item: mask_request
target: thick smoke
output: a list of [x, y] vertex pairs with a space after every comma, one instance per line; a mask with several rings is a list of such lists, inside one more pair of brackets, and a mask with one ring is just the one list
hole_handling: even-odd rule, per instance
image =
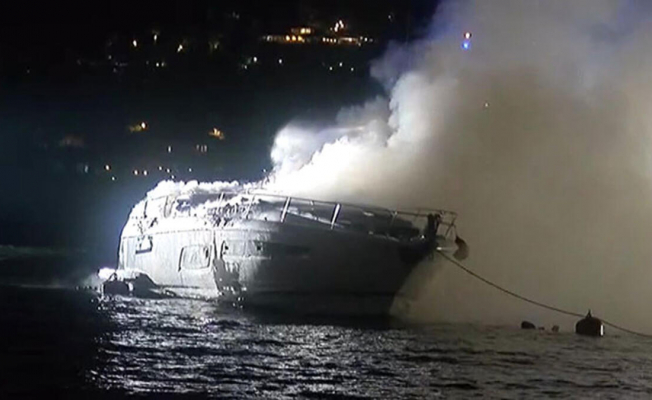
[[[488, 1], [476, 0], [443, 4], [434, 19], [430, 36], [411, 46], [396, 46], [374, 65], [371, 72], [387, 86], [388, 99], [377, 98], [361, 106], [343, 110], [332, 128], [293, 123], [278, 133], [272, 153], [275, 169], [266, 185], [273, 190], [328, 199], [370, 202], [386, 206], [418, 206], [447, 208], [460, 212], [458, 227], [473, 250], [467, 264], [487, 277], [537, 299], [582, 312], [591, 307], [596, 315], [652, 332], [648, 309], [652, 299], [652, 246], [648, 242], [652, 229], [651, 151], [652, 127], [652, 32], [648, 2], [592, 0], [557, 1], [515, 0]], [[420, 293], [412, 312], [424, 318], [514, 324], [524, 317], [543, 323], [567, 323], [572, 321], [518, 302], [481, 284], [450, 265], [441, 264]], [[461, 47], [465, 31], [472, 32], [469, 51]]]

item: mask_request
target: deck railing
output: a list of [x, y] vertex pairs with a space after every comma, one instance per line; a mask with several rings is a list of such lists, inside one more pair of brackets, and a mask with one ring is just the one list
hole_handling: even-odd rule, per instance
[[[185, 196], [172, 196], [176, 202], [185, 201], [196, 204], [212, 202], [211, 209], [219, 209], [229, 206], [237, 206], [236, 214], [245, 219], [256, 216], [252, 212], [258, 206], [267, 205], [267, 210], [277, 208], [279, 212], [278, 221], [285, 224], [291, 214], [321, 222], [330, 229], [350, 229], [361, 230], [360, 226], [354, 228], [354, 224], [360, 225], [364, 221], [369, 221], [373, 229], [368, 233], [387, 234], [394, 228], [408, 228], [407, 223], [411, 224], [414, 229], [423, 229], [426, 225], [428, 215], [439, 216], [438, 228], [445, 230], [438, 233], [447, 236], [454, 230], [457, 213], [448, 210], [424, 208], [409, 210], [391, 209], [375, 206], [338, 202], [323, 201], [256, 191], [239, 192], [235, 191], [223, 191], [214, 193], [197, 193]], [[149, 198], [148, 202], [166, 198], [166, 204], [171, 200], [170, 196], [162, 196], [155, 198]], [[378, 222], [385, 221], [384, 225]]]

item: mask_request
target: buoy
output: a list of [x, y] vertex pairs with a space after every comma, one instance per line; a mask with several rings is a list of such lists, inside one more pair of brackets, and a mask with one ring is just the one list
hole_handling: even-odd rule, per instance
[[589, 310], [588, 314], [582, 319], [576, 323], [575, 330], [577, 334], [587, 336], [598, 337], [602, 337], [604, 334], [604, 325], [600, 319], [596, 318], [591, 315], [591, 311]]
[[532, 323], [528, 321], [522, 321], [521, 325], [521, 329], [529, 330], [533, 330], [536, 329], [536, 326]]

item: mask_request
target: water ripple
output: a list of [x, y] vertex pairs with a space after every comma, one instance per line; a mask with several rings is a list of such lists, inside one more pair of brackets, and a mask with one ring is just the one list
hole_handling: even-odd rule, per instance
[[630, 336], [608, 337], [598, 341], [578, 337], [570, 333], [526, 332], [515, 329], [445, 324], [419, 327], [373, 322], [301, 320], [276, 319], [268, 315], [263, 318], [206, 302], [179, 299], [157, 300], [122, 299], [102, 300], [72, 292], [52, 291], [41, 293], [29, 292], [0, 292], [0, 327], [0, 340], [5, 346], [0, 348], [0, 392], [19, 397], [40, 397], [44, 394], [84, 398], [113, 398], [131, 395], [170, 398], [292, 399], [299, 398], [340, 399], [533, 398], [648, 398], [652, 393], [652, 354], [647, 341]]

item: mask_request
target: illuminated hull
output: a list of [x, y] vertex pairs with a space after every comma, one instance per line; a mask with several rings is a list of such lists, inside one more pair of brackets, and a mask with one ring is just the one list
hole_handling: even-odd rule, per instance
[[[138, 275], [145, 275], [161, 290], [185, 297], [214, 298], [247, 306], [293, 312], [331, 314], [387, 314], [395, 296], [417, 264], [434, 253], [435, 249], [452, 242], [443, 235], [424, 235], [404, 224], [400, 232], [409, 231], [412, 236], [401, 236], [382, 228], [388, 220], [364, 210], [366, 225], [352, 213], [347, 214], [339, 203], [333, 207], [331, 221], [321, 218], [319, 206], [310, 200], [310, 210], [290, 207], [291, 199], [279, 204], [252, 202], [259, 209], [252, 211], [252, 205], [245, 205], [243, 209], [222, 207], [219, 215], [189, 211], [173, 217], [161, 218], [153, 216], [151, 209], [163, 209], [165, 205], [155, 208], [145, 204], [140, 218], [140, 210], [134, 212], [123, 231], [119, 254], [119, 274], [127, 281]], [[391, 225], [398, 225], [395, 214], [390, 214]]]
[[[233, 226], [222, 229], [194, 229], [152, 233], [144, 249], [140, 236], [122, 237], [120, 267], [144, 273], [158, 286], [180, 295], [237, 300], [246, 305], [294, 310], [321, 311], [348, 309], [353, 305], [359, 306], [361, 313], [384, 313], [416, 263], [432, 251], [426, 241], [408, 244], [384, 237], [258, 221], [241, 221]], [[315, 302], [303, 305], [301, 301]]]

